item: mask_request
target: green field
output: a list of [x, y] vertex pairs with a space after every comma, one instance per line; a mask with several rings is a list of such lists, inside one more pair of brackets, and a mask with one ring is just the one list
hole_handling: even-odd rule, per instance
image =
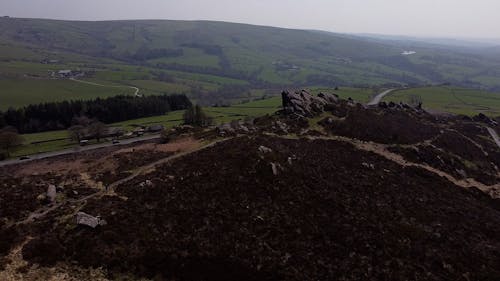
[[130, 95], [135, 92], [133, 89], [125, 87], [107, 87], [97, 86], [75, 82], [70, 80], [47, 80], [27, 79], [25, 80], [0, 80], [0, 110], [5, 110], [11, 107], [18, 108], [30, 104], [36, 104], [46, 102], [72, 100], [86, 100], [98, 97], [109, 97], [124, 94]]
[[429, 109], [440, 112], [446, 112], [458, 114], [473, 115], [480, 113], [483, 113], [490, 116], [500, 116], [500, 93], [494, 93], [478, 90], [449, 87], [428, 87], [424, 88], [417, 88], [397, 91], [392, 93], [384, 98], [384, 101], [404, 102], [408, 102], [411, 95], [415, 95], [420, 96], [423, 102], [423, 107]]

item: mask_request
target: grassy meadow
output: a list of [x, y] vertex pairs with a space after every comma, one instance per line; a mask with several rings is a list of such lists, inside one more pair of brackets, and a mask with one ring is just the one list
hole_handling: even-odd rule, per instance
[[128, 95], [135, 93], [133, 89], [126, 87], [105, 87], [81, 83], [69, 80], [57, 80], [35, 79], [25, 79], [23, 80], [0, 80], [0, 110], [5, 110], [11, 107], [18, 108], [30, 104], [35, 104], [49, 102], [71, 100], [86, 100], [99, 97], [104, 98], [123, 94]]
[[479, 90], [450, 87], [427, 87], [423, 88], [416, 88], [396, 91], [385, 97], [383, 101], [408, 102], [410, 96], [415, 95], [420, 96], [423, 102], [423, 107], [432, 110], [440, 112], [447, 112], [456, 114], [473, 115], [480, 113], [483, 113], [490, 116], [500, 116], [500, 93], [493, 93]]

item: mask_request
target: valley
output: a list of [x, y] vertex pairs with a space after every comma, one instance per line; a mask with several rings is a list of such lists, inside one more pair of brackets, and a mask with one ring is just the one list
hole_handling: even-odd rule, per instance
[[[0, 16], [0, 280], [115, 281], [353, 280], [483, 280], [500, 281], [500, 60], [497, 41], [463, 40], [333, 32], [203, 20], [57, 20]], [[287, 2], [272, 17], [287, 17], [296, 27], [307, 13], [303, 8], [297, 18], [287, 9], [297, 3]], [[405, 28], [405, 20], [383, 15], [375, 24], [390, 18], [390, 26]], [[93, 17], [105, 12], [110, 0], [92, 6]], [[336, 5], [327, 21], [342, 20], [343, 11]], [[185, 4], [178, 3], [160, 11], [167, 14]], [[425, 21], [430, 20], [435, 6], [425, 9]], [[259, 17], [267, 14], [259, 7]]]

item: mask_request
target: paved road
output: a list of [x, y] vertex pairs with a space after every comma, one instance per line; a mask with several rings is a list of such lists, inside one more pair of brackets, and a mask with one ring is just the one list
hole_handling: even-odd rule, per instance
[[390, 89], [376, 95], [367, 105], [376, 105], [381, 102], [384, 97], [393, 91], [397, 90], [395, 89]]
[[500, 138], [494, 129], [493, 129], [489, 127], [487, 127], [487, 129], [494, 140], [499, 147], [500, 149]]
[[139, 94], [140, 89], [136, 87], [130, 86], [121, 86], [105, 85], [92, 82], [81, 80], [76, 79], [74, 78], [70, 78], [70, 80], [81, 83], [97, 86], [106, 87], [122, 88], [125, 87], [130, 88], [135, 90], [134, 96], [138, 96]]
[[119, 145], [124, 145], [133, 143], [143, 141], [151, 140], [160, 138], [160, 134], [153, 134], [155, 135], [150, 135], [128, 139], [120, 140], [120, 144], [105, 143], [85, 146], [78, 146], [71, 148], [58, 151], [42, 153], [37, 154], [33, 155], [30, 155], [30, 159], [24, 160], [15, 159], [3, 161], [0, 161], [0, 167], [21, 163], [29, 162], [35, 160], [48, 158], [56, 156], [71, 154], [86, 151], [92, 150]]

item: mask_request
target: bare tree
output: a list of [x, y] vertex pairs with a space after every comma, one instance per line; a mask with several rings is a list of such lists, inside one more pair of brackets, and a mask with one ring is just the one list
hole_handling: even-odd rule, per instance
[[5, 151], [6, 156], [9, 157], [10, 155], [10, 149], [16, 146], [18, 146], [22, 144], [23, 140], [23, 138], [19, 135], [15, 129], [5, 128], [0, 131], [0, 149]]
[[408, 99], [410, 105], [417, 108], [421, 108], [422, 104], [422, 99], [420, 95], [417, 95], [413, 94], [409, 96]]
[[73, 140], [77, 141], [79, 144], [83, 137], [84, 137], [85, 133], [86, 130], [84, 126], [80, 125], [75, 125], [71, 127], [68, 130], [70, 134], [70, 138]]
[[210, 126], [213, 122], [213, 118], [207, 115], [203, 110], [201, 106], [197, 105], [187, 108], [186, 110], [183, 117], [184, 121], [184, 124], [202, 127]]
[[100, 139], [105, 136], [108, 130], [108, 129], [104, 123], [97, 121], [95, 121], [91, 123], [88, 128], [89, 134], [93, 136], [99, 143], [100, 141]]

